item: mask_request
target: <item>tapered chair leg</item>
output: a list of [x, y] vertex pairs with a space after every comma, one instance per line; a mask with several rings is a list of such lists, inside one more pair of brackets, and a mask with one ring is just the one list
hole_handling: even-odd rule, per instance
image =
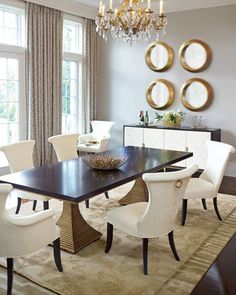
[[148, 238], [143, 238], [143, 271], [144, 275], [148, 275]]
[[105, 195], [106, 199], [109, 199], [109, 196], [107, 191], [106, 190]]
[[219, 212], [217, 204], [217, 197], [216, 197], [214, 198], [213, 199], [213, 203], [215, 211], [216, 214], [219, 220], [222, 221], [222, 219]]
[[13, 258], [7, 258], [7, 295], [12, 295], [12, 291], [13, 279], [13, 272], [14, 262]]
[[89, 208], [89, 199], [85, 200], [86, 209], [87, 208]]
[[44, 201], [43, 204], [44, 211], [45, 210], [49, 209], [49, 201]]
[[177, 252], [175, 245], [174, 238], [174, 234], [173, 230], [168, 234], [169, 242], [170, 246], [173, 254], [176, 260], [179, 261], [180, 261], [180, 259]]
[[56, 239], [53, 243], [53, 244], [54, 260], [57, 268], [59, 272], [63, 272], [63, 268], [61, 262], [61, 258], [60, 243], [60, 238]]
[[21, 204], [21, 200], [22, 200], [19, 196], [17, 199], [17, 207], [15, 213], [16, 214], [18, 214], [20, 210]]
[[36, 209], [37, 204], [37, 200], [35, 200], [34, 199], [33, 204], [32, 210], [35, 211]]
[[201, 199], [203, 208], [205, 209], [203, 210], [207, 210], [206, 199]]
[[110, 250], [112, 245], [113, 237], [113, 225], [109, 223], [107, 223], [107, 235], [106, 246], [105, 253], [108, 253]]
[[186, 225], [185, 224], [187, 213], [187, 208], [188, 200], [187, 199], [183, 199], [182, 206], [182, 226]]

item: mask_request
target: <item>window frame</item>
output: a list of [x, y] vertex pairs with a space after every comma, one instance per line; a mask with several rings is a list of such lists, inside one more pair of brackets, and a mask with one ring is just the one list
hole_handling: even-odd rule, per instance
[[[84, 72], [85, 66], [85, 47], [84, 24], [85, 23], [83, 18], [78, 17], [66, 14], [65, 14], [63, 18], [63, 21], [68, 21], [76, 22], [81, 24], [82, 26], [82, 53], [73, 53], [66, 51], [63, 50], [63, 61], [67, 61], [76, 62], [77, 64], [78, 70], [77, 68], [78, 83], [77, 88], [78, 86], [78, 102], [77, 107], [78, 105], [77, 114], [77, 130], [74, 131], [80, 133], [81, 133], [82, 129], [83, 120], [82, 119], [83, 114], [84, 96], [84, 84], [85, 70]], [[63, 125], [62, 127], [62, 133], [66, 133], [68, 132], [63, 132]], [[63, 22], [63, 26], [64, 26], [64, 22]], [[63, 117], [63, 112], [62, 115]]]
[[[12, 45], [0, 43], [0, 57], [4, 58], [8, 58], [17, 59], [19, 63], [19, 115], [18, 132], [19, 130], [18, 136], [19, 140], [23, 140], [27, 139], [27, 110], [26, 105], [27, 107], [26, 92], [26, 81], [25, 77], [26, 71], [25, 67], [26, 65], [25, 60], [26, 50], [25, 46], [26, 42], [25, 35], [25, 27], [22, 22], [26, 20], [21, 18], [21, 23], [19, 33], [20, 35], [20, 45]], [[25, 7], [24, 3], [20, 3], [17, 1], [8, 0], [6, 1], [0, 0], [0, 10], [2, 6], [3, 7], [10, 10], [14, 11], [18, 11], [25, 17]], [[4, 174], [9, 173], [9, 166], [1, 166], [0, 162], [0, 175]]]
[[5, 11], [18, 13], [21, 17], [17, 19], [18, 25], [18, 34], [17, 38], [19, 38], [19, 43], [18, 45], [14, 45], [5, 43], [0, 43], [0, 46], [6, 46], [15, 47], [20, 48], [18, 47], [25, 48], [26, 44], [26, 31], [25, 18], [26, 16], [25, 11], [25, 7], [24, 3], [20, 3], [17, 1], [8, 0], [6, 1], [0, 0], [0, 8], [6, 9], [5, 10]]

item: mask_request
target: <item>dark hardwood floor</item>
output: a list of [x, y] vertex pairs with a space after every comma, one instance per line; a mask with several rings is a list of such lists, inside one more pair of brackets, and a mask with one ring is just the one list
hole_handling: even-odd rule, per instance
[[234, 177], [225, 176], [222, 182], [220, 189], [220, 193], [230, 194], [232, 195], [236, 195], [236, 178]]
[[[211, 266], [203, 277], [196, 286], [190, 295], [236, 295], [236, 233], [222, 251]], [[221, 193], [236, 195], [236, 178], [232, 177], [224, 177], [220, 190]]]

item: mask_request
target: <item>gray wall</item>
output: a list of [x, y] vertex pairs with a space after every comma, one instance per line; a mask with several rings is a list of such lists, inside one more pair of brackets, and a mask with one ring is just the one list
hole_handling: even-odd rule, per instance
[[[222, 128], [222, 141], [232, 144], [236, 147], [236, 105], [235, 101], [236, 87], [236, 12], [236, 5], [222, 7], [172, 13], [168, 14], [168, 20], [167, 35], [162, 39], [174, 48], [175, 58], [174, 64], [171, 69], [163, 73], [156, 73], [152, 71], [147, 67], [144, 59], [146, 48], [154, 39], [148, 43], [143, 42], [132, 47], [122, 43], [111, 39], [107, 42], [100, 39], [99, 44], [99, 82], [97, 112], [97, 119], [112, 120], [116, 122], [116, 126], [113, 130], [113, 138], [111, 146], [113, 147], [122, 145], [122, 124], [137, 123], [140, 110], [148, 110], [152, 119], [154, 116], [154, 110], [150, 108], [146, 102], [145, 95], [146, 89], [149, 83], [156, 79], [163, 78], [169, 80], [175, 85], [176, 93], [175, 103], [169, 109], [181, 109], [187, 113], [185, 124], [191, 124], [192, 116], [196, 114], [185, 109], [180, 102], [179, 95], [179, 90], [183, 82], [188, 79], [194, 77], [200, 77], [207, 80], [212, 86], [214, 90], [214, 100], [211, 106], [206, 110], [200, 113], [205, 117], [204, 125], [208, 127], [218, 128]], [[209, 68], [202, 73], [194, 74], [185, 71], [180, 65], [178, 59], [178, 49], [185, 40], [196, 38], [203, 40], [211, 47], [213, 54], [212, 62]], [[236, 176], [236, 154], [230, 158], [231, 160], [226, 174]]]

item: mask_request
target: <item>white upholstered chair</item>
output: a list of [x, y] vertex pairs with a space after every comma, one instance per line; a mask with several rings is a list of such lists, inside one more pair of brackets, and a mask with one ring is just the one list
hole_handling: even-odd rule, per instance
[[208, 154], [206, 167], [202, 173], [199, 178], [191, 178], [186, 190], [183, 198], [182, 211], [182, 225], [184, 225], [186, 220], [188, 200], [195, 199], [201, 199], [202, 201], [203, 207], [206, 211], [207, 208], [206, 203], [206, 199], [213, 199], [213, 203], [216, 214], [220, 221], [222, 219], [218, 210], [217, 201], [217, 194], [219, 190], [225, 171], [231, 153], [235, 153], [235, 148], [231, 145], [219, 142], [213, 141], [206, 141]]
[[148, 173], [143, 175], [143, 180], [146, 182], [149, 194], [149, 201], [136, 203], [111, 210], [107, 216], [107, 240], [105, 252], [108, 253], [112, 245], [113, 231], [113, 226], [120, 230], [133, 236], [143, 239], [143, 270], [145, 275], [147, 274], [148, 256], [148, 239], [165, 235], [168, 235], [169, 241], [174, 257], [178, 260], [180, 260], [175, 247], [173, 231], [175, 222], [179, 207], [181, 204], [182, 197], [192, 174], [197, 171], [198, 167], [199, 166], [195, 165], [191, 167], [177, 172], [153, 173]]
[[57, 156], [57, 158], [59, 162], [72, 159], [78, 157], [77, 150], [77, 143], [79, 138], [79, 134], [75, 133], [77, 134], [70, 134], [51, 136], [53, 137], [48, 138], [48, 141], [52, 144]]
[[5, 208], [7, 198], [12, 189], [11, 184], [0, 184], [0, 229], [1, 227], [0, 236], [0, 257], [7, 258], [7, 279], [8, 281], [7, 294], [12, 295], [13, 274], [14, 258], [26, 255], [32, 253], [53, 242], [54, 254], [54, 259], [58, 270], [62, 273], [63, 269], [61, 264], [60, 247], [60, 230], [58, 226], [56, 226], [56, 222], [53, 217], [54, 215], [54, 211], [50, 210], [41, 211], [28, 216], [10, 215]]
[[[34, 168], [33, 159], [33, 149], [35, 144], [35, 140], [26, 140], [15, 143], [0, 147], [0, 151], [4, 153], [8, 161], [11, 173], [15, 173], [20, 171]], [[37, 204], [37, 200], [43, 201], [44, 208], [45, 210], [49, 208], [49, 203], [50, 197], [34, 193], [30, 193], [26, 191], [21, 190], [14, 190], [17, 194], [18, 198], [16, 212], [18, 215], [21, 205], [21, 198], [25, 199], [34, 200], [33, 205], [33, 210], [35, 210]]]
[[[111, 129], [114, 124], [114, 122], [106, 121], [91, 121], [92, 128], [92, 132], [87, 134], [81, 135], [79, 139], [79, 142], [77, 148], [79, 152], [94, 153], [98, 153], [103, 152], [108, 150], [108, 147], [110, 139], [110, 133]], [[96, 144], [86, 145], [91, 141], [94, 141], [98, 143]]]

